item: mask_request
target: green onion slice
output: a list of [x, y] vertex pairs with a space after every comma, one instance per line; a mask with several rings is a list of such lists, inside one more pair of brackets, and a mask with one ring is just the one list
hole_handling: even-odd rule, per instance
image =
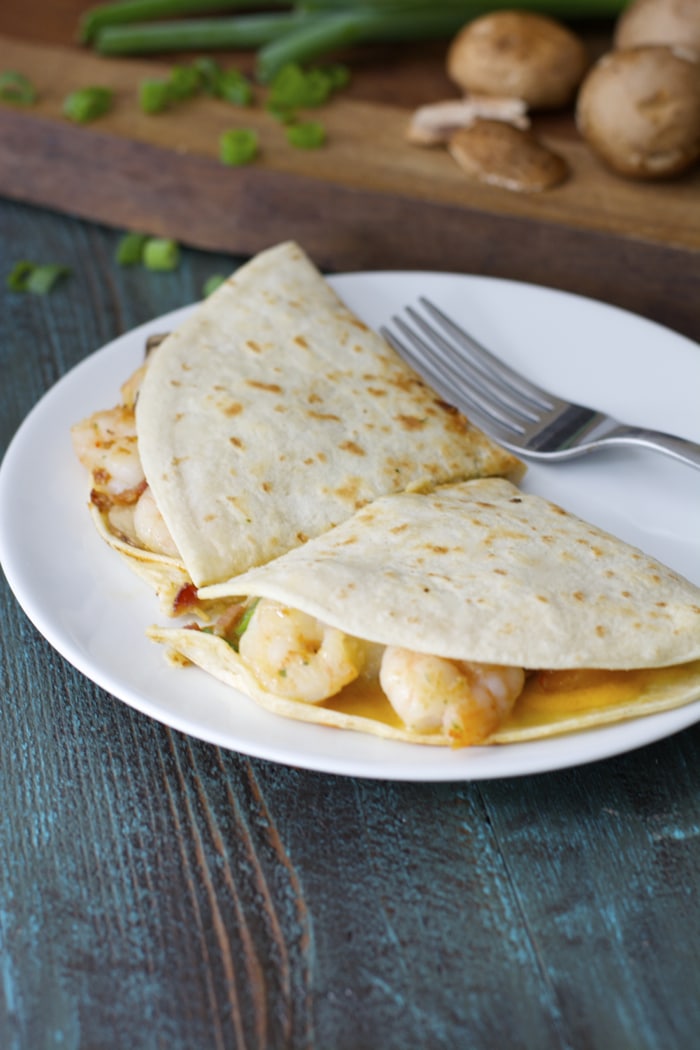
[[64, 265], [56, 264], [45, 264], [35, 266], [29, 276], [27, 281], [26, 290], [31, 293], [41, 295], [46, 294], [51, 291], [53, 287], [59, 279], [70, 274], [70, 269]]
[[107, 113], [112, 106], [113, 94], [110, 89], [98, 86], [91, 86], [71, 92], [64, 100], [63, 109], [65, 115], [74, 122], [81, 123], [91, 122]]
[[219, 139], [220, 157], [221, 163], [232, 166], [240, 166], [250, 163], [256, 158], [259, 148], [257, 132], [251, 129], [232, 129], [224, 132]]
[[145, 245], [148, 239], [146, 234], [134, 232], [130, 232], [122, 236], [117, 246], [115, 254], [115, 261], [121, 266], [130, 266], [138, 264], [142, 261]]
[[180, 251], [178, 243], [174, 239], [160, 238], [148, 238], [143, 248], [143, 263], [147, 269], [155, 271], [172, 271], [178, 267], [180, 259]]
[[237, 69], [233, 68], [221, 73], [217, 80], [216, 92], [219, 97], [233, 104], [243, 106], [250, 105], [253, 100], [253, 89], [249, 81]]
[[148, 78], [139, 84], [139, 104], [142, 112], [149, 114], [156, 114], [165, 111], [170, 105], [174, 98], [171, 87], [170, 82], [164, 79]]
[[36, 89], [29, 79], [22, 73], [8, 70], [0, 73], [0, 97], [2, 101], [25, 105], [31, 105], [36, 101], [37, 95]]
[[202, 296], [205, 298], [209, 296], [227, 280], [226, 275], [214, 274], [209, 277], [205, 282], [202, 288]]
[[316, 121], [309, 121], [290, 125], [286, 130], [286, 136], [289, 143], [296, 148], [307, 149], [313, 149], [321, 147], [326, 142], [326, 133], [324, 125], [320, 122]]
[[6, 282], [9, 289], [16, 292], [25, 292], [42, 295], [48, 293], [60, 278], [67, 275], [71, 272], [69, 268], [60, 264], [36, 264], [26, 260], [16, 262]]
[[192, 97], [199, 91], [202, 82], [200, 74], [198, 70], [195, 66], [176, 66], [171, 70], [168, 82], [171, 96], [176, 101], [182, 101]]

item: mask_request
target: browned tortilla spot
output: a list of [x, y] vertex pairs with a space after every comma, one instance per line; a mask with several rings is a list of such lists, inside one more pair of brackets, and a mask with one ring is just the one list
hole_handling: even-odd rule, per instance
[[400, 414], [395, 418], [405, 430], [414, 430], [424, 428], [427, 419], [406, 415]]
[[334, 414], [330, 413], [323, 413], [317, 412], [312, 410], [307, 413], [309, 417], [320, 420], [324, 420], [335, 421], [340, 422], [340, 417]]
[[365, 450], [355, 442], [351, 440], [347, 440], [339, 445], [340, 449], [351, 453], [360, 456], [366, 455]]
[[283, 392], [282, 388], [279, 384], [271, 383], [265, 383], [257, 380], [249, 379], [245, 379], [246, 384], [254, 388], [268, 392], [278, 393], [278, 394]]

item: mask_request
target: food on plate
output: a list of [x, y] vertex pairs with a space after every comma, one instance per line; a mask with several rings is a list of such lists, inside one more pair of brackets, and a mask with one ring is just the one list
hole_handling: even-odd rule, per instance
[[589, 63], [588, 55], [584, 44], [574, 33], [559, 22], [547, 16], [529, 12], [504, 10], [482, 15], [466, 24], [451, 43], [447, 57], [447, 73], [452, 80], [467, 93], [503, 96], [521, 99], [532, 109], [556, 109], [566, 106], [572, 99]]
[[480, 182], [514, 191], [530, 193], [551, 189], [565, 181], [569, 173], [568, 164], [561, 156], [547, 147], [531, 132], [501, 121], [489, 120], [478, 120], [471, 125], [455, 132], [449, 139], [448, 151], [467, 175]]
[[583, 82], [578, 96], [576, 118], [579, 130], [591, 148], [608, 167], [622, 176], [640, 179], [654, 179], [680, 175], [700, 159], [700, 53], [688, 48], [650, 45], [609, 52], [596, 63]]
[[[700, 686], [700, 590], [643, 553], [504, 479], [476, 479], [425, 493], [398, 493], [375, 500], [344, 523], [273, 561], [203, 590], [203, 597], [220, 603], [221, 614], [211, 626], [153, 627], [149, 636], [166, 646], [177, 662], [192, 662], [280, 716], [416, 743], [449, 746], [518, 742], [606, 724], [679, 706], [697, 697]], [[243, 701], [233, 692], [232, 705]]]
[[104, 538], [155, 586], [167, 611], [179, 612], [198, 603], [196, 588], [223, 580], [276, 557], [335, 526], [379, 496], [403, 490], [429, 490], [443, 483], [479, 476], [516, 474], [521, 468], [517, 458], [500, 449], [427, 386], [383, 339], [347, 308], [297, 244], [285, 243], [263, 252], [231, 276], [154, 349], [122, 389], [122, 402], [73, 426], [76, 454], [91, 473], [91, 512]]

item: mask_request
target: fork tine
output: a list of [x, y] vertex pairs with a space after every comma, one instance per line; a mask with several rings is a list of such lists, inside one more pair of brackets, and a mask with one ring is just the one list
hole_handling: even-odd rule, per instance
[[[468, 377], [470, 388], [477, 391], [500, 408], [506, 410], [508, 419], [512, 419], [513, 415], [520, 419], [530, 422], [538, 422], [542, 412], [535, 410], [530, 400], [514, 393], [510, 387], [504, 386], [501, 380], [496, 381], [476, 362], [461, 353], [458, 347], [444, 336], [411, 307], [407, 307], [406, 312], [415, 325], [426, 335], [432, 354], [458, 379]], [[400, 319], [395, 317], [395, 323], [400, 324]], [[459, 363], [459, 368], [455, 363], [456, 359]]]
[[431, 301], [421, 296], [419, 300], [424, 307], [453, 337], [459, 344], [460, 348], [476, 368], [499, 381], [506, 384], [511, 391], [524, 397], [541, 410], [549, 411], [556, 407], [557, 400], [545, 391], [502, 362], [472, 336], [468, 333]]
[[511, 412], [492, 397], [490, 392], [475, 382], [461, 362], [457, 363], [449, 357], [440, 355], [433, 343], [426, 340], [400, 317], [396, 317], [392, 320], [402, 334], [413, 344], [417, 351], [416, 360], [425, 362], [433, 377], [441, 376], [443, 381], [447, 381], [447, 391], [453, 398], [459, 395], [463, 399], [469, 399], [470, 406], [488, 414], [492, 418], [509, 429], [513, 434], [522, 433], [524, 428]]
[[470, 420], [505, 446], [515, 447], [512, 443], [521, 439], [523, 430], [506, 417], [501, 415], [495, 416], [488, 406], [480, 405], [474, 398], [474, 391], [457, 375], [448, 382], [446, 376], [444, 366], [434, 364], [429, 354], [430, 348], [423, 344], [429, 353], [421, 352], [421, 342], [410, 329], [406, 330], [419, 349], [413, 349], [407, 342], [400, 339], [395, 332], [383, 326], [380, 331], [383, 336], [410, 365], [447, 401], [451, 404], [458, 400], [460, 409], [467, 412]]

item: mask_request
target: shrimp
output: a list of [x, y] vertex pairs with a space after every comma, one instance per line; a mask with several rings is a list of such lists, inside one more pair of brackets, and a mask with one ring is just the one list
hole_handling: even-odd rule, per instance
[[244, 662], [248, 664], [264, 687], [277, 695], [309, 703], [318, 703], [338, 692], [360, 674], [365, 659], [361, 641], [323, 623], [312, 616], [268, 599], [262, 599], [258, 603], [247, 627], [240, 639], [239, 654]]
[[410, 729], [427, 733], [443, 731], [451, 737], [456, 745], [463, 746], [480, 743], [490, 736], [507, 717], [524, 686], [525, 676], [521, 668], [452, 660], [416, 652], [389, 645], [384, 653], [380, 670], [380, 684], [395, 711]]
[[121, 405], [114, 408], [97, 412], [73, 426], [71, 432], [75, 453], [82, 464], [91, 472], [95, 488], [111, 496], [136, 491], [146, 483], [138, 451], [134, 410]]
[[158, 508], [150, 488], [146, 488], [137, 501], [133, 513], [133, 529], [140, 544], [148, 550], [158, 553], [178, 558], [179, 553], [168, 528]]

